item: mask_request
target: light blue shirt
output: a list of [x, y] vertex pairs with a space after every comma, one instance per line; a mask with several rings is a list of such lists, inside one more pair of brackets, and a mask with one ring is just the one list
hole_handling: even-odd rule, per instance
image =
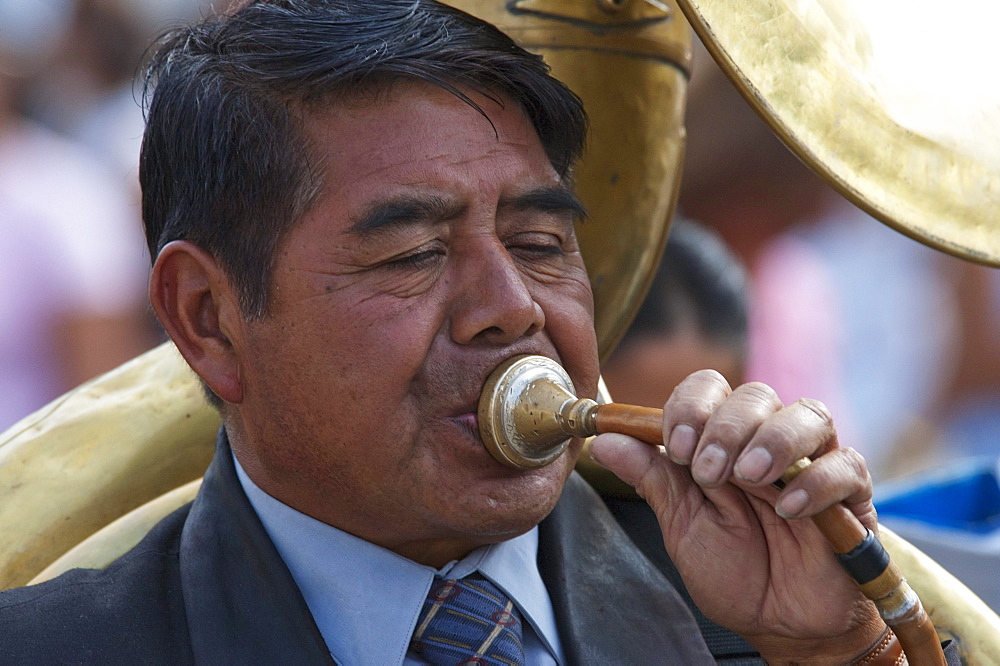
[[314, 519], [276, 500], [254, 484], [234, 457], [238, 477], [251, 504], [299, 588], [335, 662], [349, 666], [376, 666], [425, 664], [419, 657], [408, 652], [409, 642], [423, 604], [436, 575], [458, 579], [477, 570], [512, 598], [524, 618], [523, 641], [527, 665], [549, 666], [564, 663], [551, 602], [537, 567], [538, 527], [515, 539], [477, 549], [460, 561], [454, 561], [437, 570], [415, 562]]

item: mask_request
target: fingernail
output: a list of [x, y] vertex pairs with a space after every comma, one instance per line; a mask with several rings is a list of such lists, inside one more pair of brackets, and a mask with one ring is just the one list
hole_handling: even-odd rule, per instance
[[592, 449], [588, 449], [588, 454], [591, 461], [595, 464], [599, 466], [604, 469], [607, 469], [606, 465], [595, 455]]
[[770, 453], [766, 449], [758, 447], [745, 452], [739, 459], [735, 467], [735, 471], [738, 476], [747, 481], [754, 483], [761, 481], [772, 467], [773, 459]]
[[808, 493], [801, 489], [797, 489], [790, 492], [780, 500], [776, 506], [776, 513], [783, 518], [793, 518], [802, 512], [808, 503], [809, 499]]
[[698, 483], [708, 484], [712, 484], [720, 481], [725, 471], [728, 456], [725, 450], [720, 446], [713, 443], [705, 447], [695, 461], [692, 467], [692, 474]]
[[698, 437], [696, 431], [690, 426], [681, 424], [674, 427], [670, 435], [667, 448], [668, 455], [675, 462], [682, 464], [689, 464], [696, 448]]

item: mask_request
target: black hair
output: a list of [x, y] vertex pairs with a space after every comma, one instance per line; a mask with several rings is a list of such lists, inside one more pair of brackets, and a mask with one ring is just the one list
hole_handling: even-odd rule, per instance
[[662, 261], [648, 293], [622, 343], [622, 348], [639, 337], [670, 336], [686, 323], [693, 323], [697, 332], [709, 340], [734, 350], [742, 357], [746, 351], [748, 328], [748, 280], [745, 268], [717, 233], [696, 221], [679, 217], [673, 221]]
[[404, 78], [441, 86], [482, 112], [463, 91], [472, 90], [496, 100], [511, 99], [526, 112], [555, 170], [565, 177], [584, 147], [587, 121], [579, 98], [553, 77], [540, 57], [523, 50], [497, 28], [458, 10], [431, 0], [253, 0], [226, 14], [211, 16], [197, 24], [169, 32], [160, 39], [147, 69], [144, 94], [148, 117], [140, 161], [143, 215], [150, 254], [154, 259], [165, 244], [176, 239], [190, 240], [214, 256], [237, 287], [244, 316], [254, 318], [266, 315], [268, 290], [274, 257], [282, 239], [314, 202], [321, 174], [311, 159], [303, 123], [309, 111], [361, 93], [381, 90]]

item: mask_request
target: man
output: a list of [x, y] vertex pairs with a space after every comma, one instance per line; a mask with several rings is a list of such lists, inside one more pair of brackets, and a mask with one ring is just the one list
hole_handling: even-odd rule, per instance
[[[156, 313], [224, 417], [217, 453], [196, 501], [165, 520], [137, 548], [103, 572], [73, 572], [50, 583], [5, 594], [0, 609], [0, 655], [9, 660], [212, 663], [704, 663], [713, 660], [678, 593], [630, 546], [591, 490], [571, 474], [581, 443], [548, 467], [517, 471], [494, 462], [478, 440], [475, 408], [482, 382], [498, 363], [518, 353], [543, 354], [563, 363], [581, 393], [595, 394], [598, 373], [590, 290], [573, 231], [582, 209], [569, 188], [571, 166], [583, 146], [585, 121], [579, 101], [546, 73], [545, 66], [490, 26], [429, 0], [260, 0], [167, 38], [151, 67], [157, 87], [149, 108], [141, 172], [148, 240], [156, 258], [149, 291]], [[661, 519], [666, 543], [694, 599], [710, 618], [744, 635], [770, 662], [843, 662], [880, 650], [885, 626], [838, 566], [810, 521], [780, 519], [807, 516], [842, 500], [872, 529], [871, 484], [862, 459], [836, 447], [836, 433], [823, 407], [806, 401], [784, 408], [764, 386], [730, 389], [717, 373], [691, 375], [666, 405], [666, 453], [619, 435], [594, 441], [593, 454], [646, 497]], [[780, 495], [767, 487], [794, 459], [826, 453]], [[450, 638], [480, 624], [489, 600], [497, 604], [482, 638]], [[463, 628], [438, 629], [454, 617], [465, 618]], [[460, 612], [450, 603], [471, 599]]]

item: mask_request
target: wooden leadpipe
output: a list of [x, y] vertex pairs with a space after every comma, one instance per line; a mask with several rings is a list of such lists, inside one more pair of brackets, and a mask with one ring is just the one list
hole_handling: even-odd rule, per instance
[[[577, 397], [571, 380], [565, 370], [553, 360], [539, 356], [518, 356], [505, 361], [486, 380], [478, 406], [479, 429], [484, 444], [494, 458], [511, 467], [532, 468], [547, 465], [560, 456], [573, 437], [583, 438], [605, 433], [625, 434], [652, 445], [663, 445], [663, 410], [615, 403], [599, 404], [594, 400]], [[850, 576], [857, 581], [864, 595], [873, 601], [886, 624], [896, 633], [911, 666], [939, 666], [947, 664], [931, 621], [917, 597], [874, 534], [843, 504], [836, 504], [813, 516], [812, 520], [830, 543], [836, 556]], [[781, 489], [812, 463], [809, 458], [802, 458], [791, 466], [773, 486]]]

